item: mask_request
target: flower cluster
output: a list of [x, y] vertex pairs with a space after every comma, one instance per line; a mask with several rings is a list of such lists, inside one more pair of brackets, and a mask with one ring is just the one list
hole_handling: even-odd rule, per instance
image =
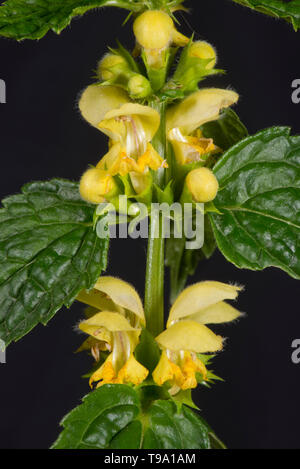
[[[161, 357], [150, 378], [159, 386], [165, 385], [172, 396], [182, 390], [196, 388], [198, 381], [198, 373], [204, 382], [207, 378], [207, 371], [204, 363], [198, 354], [213, 353], [223, 350], [223, 339], [208, 328], [205, 324], [219, 324], [233, 321], [240, 317], [241, 313], [224, 300], [235, 300], [241, 288], [213, 281], [208, 281], [195, 284], [187, 288], [180, 294], [170, 310], [166, 330], [160, 334], [155, 339], [161, 350]], [[90, 336], [78, 350], [90, 350], [96, 361], [100, 366], [92, 375], [90, 379], [90, 386], [97, 382], [97, 387], [109, 383], [121, 383], [139, 385], [149, 376], [149, 370], [135, 359], [134, 353], [139, 341], [142, 328], [146, 326], [143, 307], [140, 297], [131, 285], [119, 279], [111, 277], [101, 277], [91, 292], [82, 291], [76, 299], [88, 305], [87, 314], [88, 318], [79, 324], [79, 329]]]
[[[118, 49], [112, 49], [100, 62], [98, 68], [98, 82], [89, 86], [83, 91], [79, 103], [79, 108], [84, 119], [108, 137], [108, 151], [100, 160], [96, 166], [87, 170], [81, 179], [80, 190], [82, 196], [85, 200], [97, 204], [106, 201], [114, 201], [117, 195], [125, 193], [124, 177], [134, 193], [138, 195], [150, 185], [157, 181], [157, 176], [167, 172], [169, 177], [160, 177], [166, 184], [171, 181], [179, 201], [181, 192], [187, 191], [195, 202], [211, 202], [216, 195], [218, 188], [217, 180], [208, 166], [209, 157], [221, 151], [210, 138], [204, 138], [201, 131], [201, 126], [208, 122], [218, 119], [221, 110], [236, 103], [238, 99], [238, 94], [231, 90], [210, 88], [198, 89], [198, 83], [207, 76], [219, 71], [215, 69], [216, 53], [211, 45], [203, 41], [194, 42], [177, 31], [172, 18], [165, 11], [149, 10], [136, 17], [133, 27], [137, 45], [132, 56], [121, 44]], [[177, 67], [172, 76], [167, 79], [181, 46], [183, 49]], [[178, 182], [176, 167], [184, 167], [187, 180]], [[159, 139], [163, 146], [154, 144], [158, 133], [165, 136]]]

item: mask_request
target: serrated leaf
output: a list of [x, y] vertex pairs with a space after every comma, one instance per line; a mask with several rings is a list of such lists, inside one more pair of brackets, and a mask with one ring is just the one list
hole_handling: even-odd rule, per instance
[[223, 214], [211, 213], [210, 217], [218, 246], [226, 258], [238, 267], [259, 270], [272, 266], [280, 268], [296, 279], [300, 279], [300, 136], [294, 137], [290, 136], [290, 129], [274, 127], [263, 131], [240, 142], [226, 153], [219, 161], [214, 169], [215, 174], [219, 181], [220, 189], [214, 204]]
[[295, 30], [297, 31], [300, 26], [300, 0], [237, 0], [233, 0], [234, 2], [248, 7], [255, 10], [278, 18], [282, 18], [292, 23]]
[[11, 196], [3, 200], [3, 207], [0, 212], [0, 337], [7, 345], [12, 341], [17, 341], [39, 323], [46, 324], [63, 305], [70, 306], [80, 290], [84, 288], [89, 289], [94, 285], [101, 272], [106, 266], [108, 239], [98, 239], [92, 226], [94, 207], [83, 201], [80, 197], [77, 183], [57, 179], [46, 182], [36, 182], [25, 185], [20, 194]]
[[149, 393], [147, 395], [147, 402], [143, 401], [143, 394], [126, 385], [116, 384], [112, 385], [105, 385], [89, 394], [83, 399], [83, 403], [68, 414], [62, 421], [63, 431], [52, 447], [54, 449], [103, 449], [107, 448], [116, 449], [211, 449], [210, 441], [212, 433], [217, 438], [201, 417], [185, 405], [178, 406], [171, 400], [154, 400], [148, 403]]
[[18, 40], [29, 39], [41, 39], [47, 32], [51, 30], [58, 34], [69, 25], [72, 19], [76, 16], [81, 16], [89, 10], [105, 6], [114, 6], [127, 9], [131, 11], [137, 11], [143, 7], [142, 2], [131, 0], [35, 0], [7, 0], [0, 8], [0, 35]]

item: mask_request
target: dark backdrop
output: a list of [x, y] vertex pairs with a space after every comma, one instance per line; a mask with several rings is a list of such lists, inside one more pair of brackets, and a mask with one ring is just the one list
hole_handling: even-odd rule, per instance
[[[127, 14], [123, 10], [103, 9], [76, 20], [60, 36], [50, 33], [40, 42], [0, 40], [0, 77], [7, 83], [7, 104], [0, 104], [1, 183], [0, 187], [1, 197], [17, 192], [28, 181], [59, 177], [78, 179], [89, 163], [95, 163], [106, 149], [105, 138], [82, 120], [76, 108], [76, 99], [79, 92], [92, 81], [93, 71], [99, 58], [105, 53], [107, 44], [113, 46], [116, 35], [129, 48], [133, 43], [131, 26], [119, 27]], [[225, 379], [225, 383], [215, 384], [211, 390], [199, 389], [196, 397], [205, 417], [220, 437], [232, 448], [300, 448], [299, 434], [300, 404], [299, 397], [300, 367], [291, 363], [291, 341], [300, 337], [299, 284], [279, 270], [271, 269], [259, 273], [238, 270], [217, 252], [210, 261], [203, 263], [192, 280], [210, 279], [245, 284], [246, 289], [239, 299], [239, 308], [247, 313], [246, 318], [221, 330], [228, 339], [225, 351], [214, 361], [215, 371]], [[226, 76], [207, 79], [206, 86], [231, 86], [240, 93], [241, 98], [236, 110], [251, 132], [274, 125], [290, 125], [295, 133], [300, 133], [300, 106], [291, 102], [291, 81], [300, 77], [299, 62], [299, 36], [288, 24], [254, 13], [227, 0], [211, 0], [204, 2], [191, 1], [192, 14], [182, 19], [182, 29], [188, 35], [195, 29], [197, 38], [211, 41], [218, 50], [220, 67], [228, 71]], [[59, 430], [58, 422], [88, 391], [88, 383], [80, 377], [90, 366], [90, 358], [73, 352], [83, 340], [72, 330], [83, 314], [80, 305], [74, 304], [70, 311], [64, 308], [46, 327], [39, 326], [19, 342], [9, 346], [6, 365], [0, 364], [1, 385], [0, 392], [0, 448], [47, 448], [57, 437]], [[108, 274], [114, 274], [133, 283], [142, 295], [144, 286], [145, 245], [143, 241], [119, 240], [111, 242]]]

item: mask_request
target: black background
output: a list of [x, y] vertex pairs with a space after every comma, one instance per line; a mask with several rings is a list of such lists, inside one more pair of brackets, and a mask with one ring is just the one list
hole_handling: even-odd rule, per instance
[[[7, 104], [0, 104], [1, 197], [17, 192], [28, 181], [59, 177], [78, 179], [89, 163], [96, 163], [106, 150], [105, 138], [82, 120], [76, 108], [76, 99], [79, 92], [91, 82], [96, 63], [106, 51], [106, 45], [113, 46], [116, 35], [129, 48], [134, 44], [130, 24], [120, 27], [127, 13], [117, 9], [104, 9], [86, 15], [76, 21], [58, 37], [52, 32], [39, 42], [26, 41], [21, 43], [0, 39], [0, 77], [7, 83]], [[239, 271], [217, 252], [210, 261], [202, 263], [192, 281], [207, 279], [241, 283], [247, 287], [239, 297], [238, 307], [248, 315], [238, 323], [220, 329], [228, 339], [225, 351], [214, 362], [215, 371], [225, 379], [225, 383], [215, 384], [211, 390], [199, 389], [195, 394], [204, 416], [230, 448], [300, 448], [299, 433], [300, 407], [300, 367], [291, 362], [291, 342], [300, 336], [300, 327], [298, 283], [279, 270], [269, 269], [263, 272]], [[292, 80], [300, 78], [299, 61], [299, 35], [286, 23], [254, 13], [227, 0], [192, 1], [192, 14], [181, 18], [181, 30], [189, 35], [195, 30], [197, 39], [206, 39], [217, 47], [220, 67], [228, 71], [226, 76], [207, 79], [205, 86], [230, 86], [240, 93], [241, 98], [236, 110], [251, 132], [274, 125], [290, 125], [294, 133], [300, 133], [300, 106], [291, 102]], [[90, 358], [74, 352], [83, 339], [73, 330], [82, 315], [80, 304], [74, 304], [71, 310], [62, 309], [47, 327], [39, 326], [19, 342], [10, 346], [7, 353], [7, 364], [0, 364], [0, 448], [47, 448], [57, 437], [59, 430], [58, 423], [65, 413], [72, 409], [88, 391], [88, 383], [80, 377], [90, 366]], [[144, 287], [145, 242], [130, 240], [116, 240], [111, 243], [108, 273], [116, 275], [133, 283], [142, 295]]]

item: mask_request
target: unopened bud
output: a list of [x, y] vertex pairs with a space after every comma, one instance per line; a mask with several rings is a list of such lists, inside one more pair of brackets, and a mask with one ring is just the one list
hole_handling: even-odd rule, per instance
[[185, 183], [188, 190], [192, 195], [193, 199], [197, 202], [202, 203], [206, 203], [212, 201], [216, 197], [219, 187], [218, 181], [212, 171], [207, 168], [204, 167], [193, 170], [187, 175]]
[[147, 50], [163, 50], [173, 43], [178, 46], [184, 46], [188, 43], [189, 39], [176, 30], [172, 18], [166, 13], [160, 10], [148, 10], [140, 15], [135, 21], [133, 27], [134, 33], [137, 41], [141, 47]]
[[137, 42], [145, 49], [163, 49], [167, 47], [172, 40], [172, 33], [174, 29], [174, 24], [172, 18], [165, 12], [157, 10], [148, 10], [140, 15], [135, 21], [133, 27]]
[[151, 86], [149, 80], [142, 75], [138, 74], [132, 76], [129, 81], [128, 84], [128, 91], [130, 95], [132, 98], [141, 99], [146, 97], [150, 95], [152, 90], [151, 91]]
[[98, 75], [102, 80], [106, 81], [111, 80], [120, 74], [123, 68], [124, 70], [129, 68], [126, 60], [122, 56], [115, 54], [108, 54], [99, 62], [98, 69]]
[[189, 49], [189, 56], [201, 59], [207, 60], [211, 59], [211, 61], [207, 64], [206, 69], [211, 69], [215, 66], [216, 62], [216, 53], [213, 47], [208, 43], [204, 41], [197, 41], [192, 44]]
[[84, 173], [81, 179], [80, 184], [80, 193], [82, 198], [87, 201], [93, 203], [98, 204], [104, 202], [106, 199], [115, 195], [117, 191], [117, 186], [112, 176], [107, 173], [106, 171], [95, 168], [91, 168]]

